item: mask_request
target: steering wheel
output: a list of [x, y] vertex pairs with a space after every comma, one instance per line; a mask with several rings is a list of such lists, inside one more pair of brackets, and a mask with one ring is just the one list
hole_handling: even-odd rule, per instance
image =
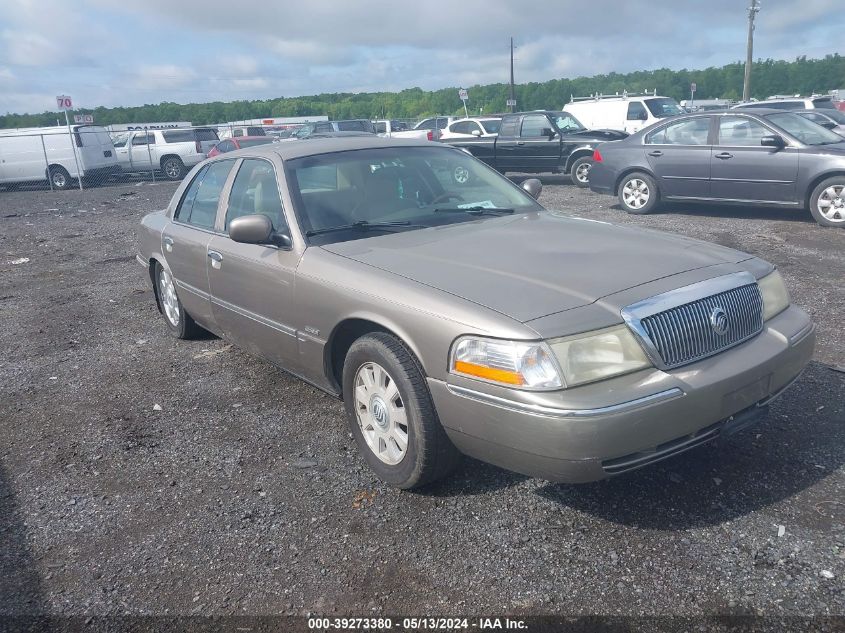
[[433, 199], [430, 204], [435, 204], [446, 201], [452, 199], [459, 201], [464, 201], [465, 199], [460, 195], [455, 193], [449, 192], [444, 192]]

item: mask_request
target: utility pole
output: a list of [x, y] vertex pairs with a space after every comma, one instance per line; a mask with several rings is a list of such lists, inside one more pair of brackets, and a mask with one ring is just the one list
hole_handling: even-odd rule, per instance
[[513, 53], [514, 49], [513, 44], [513, 39], [511, 36], [510, 41], [510, 85], [508, 105], [511, 113], [515, 112], [515, 105], [516, 105], [514, 89], [514, 58]]
[[748, 10], [748, 24], [747, 51], [742, 98], [743, 102], [750, 100], [750, 78], [753, 61], [753, 35], [755, 27], [754, 22], [757, 13], [760, 11], [759, 0], [751, 0], [751, 5]]

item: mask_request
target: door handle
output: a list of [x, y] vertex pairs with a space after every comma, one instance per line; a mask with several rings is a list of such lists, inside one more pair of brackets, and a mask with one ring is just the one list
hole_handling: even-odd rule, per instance
[[654, 150], [656, 151], [649, 152], [648, 155], [654, 157], [659, 157], [663, 155], [663, 152], [658, 150]]
[[211, 261], [212, 268], [216, 269], [220, 269], [222, 264], [223, 258], [222, 254], [218, 252], [210, 249], [207, 253], [208, 257]]
[[172, 252], [172, 249], [174, 242], [172, 238], [165, 236], [162, 241], [163, 241], [164, 247], [167, 252]]
[[526, 143], [522, 141], [518, 141], [517, 144], [519, 146], [524, 146], [525, 144]]
[[726, 160], [731, 158], [734, 156], [730, 153], [726, 152], [721, 152], [723, 153], [716, 154], [715, 157], [722, 160]]

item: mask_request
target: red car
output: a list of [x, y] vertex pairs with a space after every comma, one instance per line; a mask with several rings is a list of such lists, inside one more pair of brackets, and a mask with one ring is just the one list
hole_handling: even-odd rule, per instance
[[235, 137], [223, 140], [216, 144], [208, 153], [209, 158], [220, 154], [230, 152], [242, 148], [271, 143], [275, 141], [274, 137], [262, 136], [242, 136], [240, 137]]

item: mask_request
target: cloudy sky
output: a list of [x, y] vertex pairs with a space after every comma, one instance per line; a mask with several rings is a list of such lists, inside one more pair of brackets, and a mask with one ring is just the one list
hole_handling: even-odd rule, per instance
[[[702, 68], [744, 59], [747, 0], [650, 0], [646, 3], [629, 0], [535, 0], [387, 1], [377, 0], [299, 0], [3, 0], [0, 21], [0, 112], [39, 112], [55, 108], [55, 94], [70, 94], [78, 107], [133, 105], [166, 101], [187, 102], [294, 96], [325, 92], [395, 90], [416, 86], [427, 89], [507, 80], [508, 37], [516, 38], [516, 82], [656, 68]], [[755, 57], [791, 58], [845, 52], [843, 0], [762, 0], [755, 41]]]

